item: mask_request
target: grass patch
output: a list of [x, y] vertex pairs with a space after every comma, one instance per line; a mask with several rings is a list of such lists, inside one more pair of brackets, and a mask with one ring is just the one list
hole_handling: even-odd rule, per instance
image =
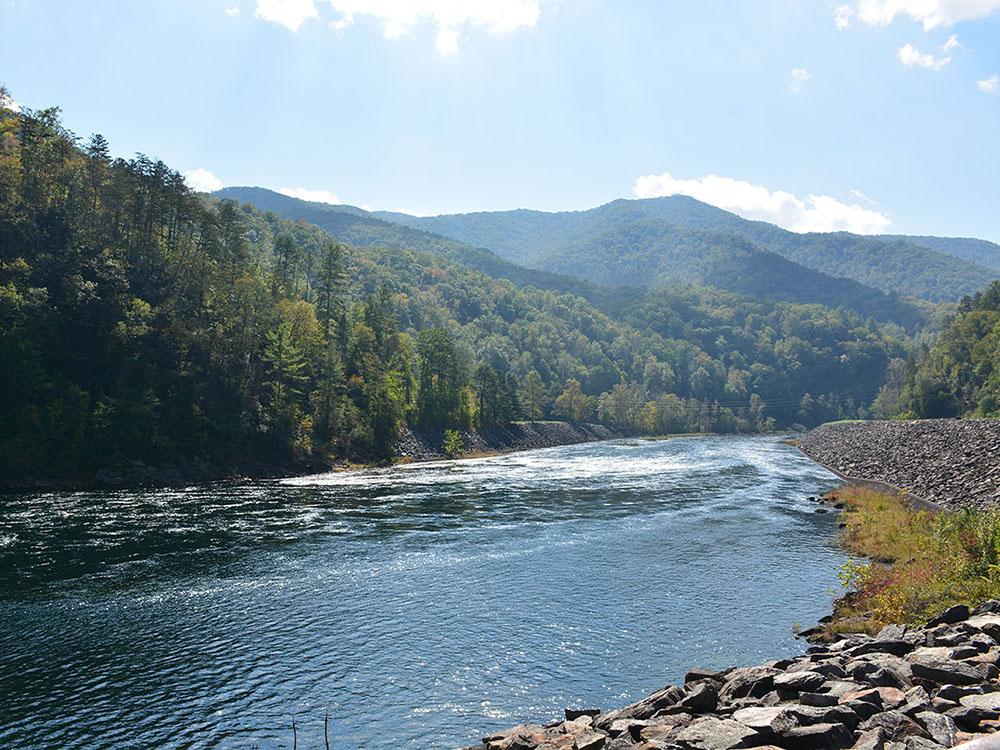
[[851, 553], [865, 559], [851, 559], [841, 568], [840, 577], [848, 593], [835, 603], [833, 620], [826, 628], [829, 635], [841, 632], [876, 632], [890, 622], [921, 625], [949, 606], [961, 603], [972, 605], [1000, 596], [1000, 511], [914, 512], [895, 496], [864, 488], [850, 486], [834, 491], [832, 500], [844, 502], [842, 544]]

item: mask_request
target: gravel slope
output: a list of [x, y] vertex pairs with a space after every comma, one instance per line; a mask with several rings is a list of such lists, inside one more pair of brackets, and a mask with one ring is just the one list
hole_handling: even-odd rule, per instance
[[946, 508], [975, 507], [1000, 507], [1000, 420], [933, 420], [846, 422], [822, 425], [800, 438], [799, 447], [809, 457], [847, 477], [888, 483]]

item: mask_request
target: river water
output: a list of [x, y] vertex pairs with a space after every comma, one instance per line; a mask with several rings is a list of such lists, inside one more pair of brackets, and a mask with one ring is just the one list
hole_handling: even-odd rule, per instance
[[444, 748], [471, 743], [485, 732], [521, 722], [559, 718], [565, 706], [615, 707], [682, 679], [687, 668], [754, 663], [802, 651], [791, 628], [813, 623], [829, 609], [843, 555], [835, 545], [836, 519], [805, 499], [836, 486], [835, 477], [774, 437], [707, 437], [587, 444], [481, 459], [291, 479], [164, 490], [42, 494], [0, 497], [0, 748], [290, 748], [295, 719], [299, 748], [322, 748], [324, 715], [329, 712], [333, 748]]

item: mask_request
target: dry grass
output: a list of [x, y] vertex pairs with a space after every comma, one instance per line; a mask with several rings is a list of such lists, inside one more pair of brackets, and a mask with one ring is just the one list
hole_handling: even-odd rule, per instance
[[853, 559], [843, 566], [840, 576], [848, 593], [835, 604], [833, 621], [827, 628], [829, 632], [875, 632], [889, 623], [923, 624], [948, 606], [959, 603], [975, 604], [990, 598], [1000, 598], [1000, 512], [965, 511], [934, 514], [912, 511], [899, 499], [890, 495], [858, 487], [845, 487], [833, 493], [835, 501], [844, 502], [842, 544], [850, 552], [864, 559]]

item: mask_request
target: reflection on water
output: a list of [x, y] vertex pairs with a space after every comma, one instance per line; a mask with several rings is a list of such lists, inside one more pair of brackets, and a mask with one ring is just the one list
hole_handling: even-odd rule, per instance
[[835, 518], [815, 513], [805, 498], [834, 486], [833, 476], [773, 438], [717, 438], [598, 443], [481, 459], [272, 481], [165, 490], [41, 494], [0, 498], [0, 747], [290, 747], [292, 717], [296, 717], [300, 747], [321, 746], [324, 712], [334, 717], [334, 747], [451, 747], [525, 719], [549, 720], [574, 703], [610, 708], [681, 678], [687, 667], [756, 662], [801, 648], [790, 636], [794, 622], [811, 623], [827, 610], [842, 555], [832, 546]]

